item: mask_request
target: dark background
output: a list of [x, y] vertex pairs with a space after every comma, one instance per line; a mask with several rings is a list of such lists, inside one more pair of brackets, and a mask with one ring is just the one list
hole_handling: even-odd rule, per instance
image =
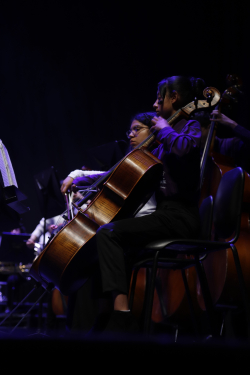
[[[56, 0], [40, 0], [26, 1], [9, 0], [0, 2], [0, 108], [1, 138], [9, 152], [20, 190], [26, 194], [31, 211], [22, 217], [27, 231], [31, 233], [42, 216], [36, 194], [33, 175], [51, 166], [57, 168], [60, 179], [64, 179], [70, 171], [80, 168], [86, 161], [86, 150], [116, 140], [126, 139], [124, 133], [128, 129], [132, 116], [138, 112], [151, 110], [156, 97], [157, 83], [165, 77], [173, 75], [190, 75], [203, 78], [208, 86], [213, 86], [224, 92], [226, 88], [226, 75], [236, 73], [242, 77], [246, 103], [249, 96], [247, 89], [249, 85], [248, 33], [249, 20], [242, 1], [203, 1], [148, 2], [88, 1], [72, 0], [68, 2]], [[239, 119], [242, 125], [249, 127], [248, 105], [241, 107]]]

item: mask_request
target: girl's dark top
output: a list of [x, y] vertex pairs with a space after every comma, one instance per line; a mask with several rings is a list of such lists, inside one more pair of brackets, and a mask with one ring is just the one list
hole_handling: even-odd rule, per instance
[[168, 199], [181, 201], [193, 204], [198, 204], [199, 196], [200, 174], [200, 150], [201, 130], [199, 122], [193, 120], [189, 121], [182, 119], [173, 126], [164, 128], [157, 133], [157, 138], [161, 143], [152, 153], [159, 158], [163, 162], [164, 168], [163, 177], [158, 191], [156, 191], [157, 202], [163, 199]]

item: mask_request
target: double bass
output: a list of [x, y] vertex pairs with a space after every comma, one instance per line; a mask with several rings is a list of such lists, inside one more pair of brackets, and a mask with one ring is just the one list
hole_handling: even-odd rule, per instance
[[[237, 275], [232, 253], [230, 249], [229, 250], [212, 253], [205, 259], [204, 264], [210, 291], [214, 305], [219, 306], [224, 306], [236, 308], [242, 306], [242, 302]], [[248, 294], [250, 295], [250, 277], [249, 273], [250, 265], [250, 253], [249, 249], [250, 245], [250, 178], [249, 173], [245, 172], [245, 180], [241, 218], [241, 226], [239, 238], [235, 244], [237, 249]], [[213, 142], [211, 142], [210, 155], [214, 163], [219, 170], [221, 176], [236, 166], [235, 161], [230, 158], [213, 151]], [[236, 79], [237, 77], [231, 75], [227, 77], [233, 84], [226, 92], [227, 98], [230, 102], [230, 97], [236, 96], [241, 87], [241, 81]], [[205, 310], [204, 302], [201, 294], [199, 282], [197, 285], [197, 300], [202, 310]], [[213, 190], [212, 195], [216, 192], [216, 186]], [[215, 136], [215, 132], [214, 131], [213, 140]]]
[[[80, 210], [75, 217], [62, 228], [49, 243], [34, 262], [30, 270], [30, 275], [45, 288], [51, 284], [58, 289], [65, 295], [69, 295], [79, 289], [92, 274], [96, 267], [97, 261], [97, 255], [95, 243], [95, 234], [99, 227], [114, 220], [134, 215], [144, 204], [148, 200], [162, 176], [162, 162], [149, 152], [146, 147], [155, 139], [153, 133], [109, 171], [102, 189], [94, 198], [84, 211]], [[171, 124], [182, 116], [188, 117], [194, 110], [212, 107], [218, 102], [220, 95], [218, 90], [214, 88], [208, 88], [204, 90], [204, 95], [209, 100], [195, 100], [173, 114], [167, 121]], [[96, 188], [103, 180], [102, 176], [92, 187]], [[88, 200], [88, 194], [83, 198]], [[82, 199], [79, 205], [83, 203]]]

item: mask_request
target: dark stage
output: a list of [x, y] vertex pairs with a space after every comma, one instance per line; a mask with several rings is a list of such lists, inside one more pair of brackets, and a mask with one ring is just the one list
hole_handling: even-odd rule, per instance
[[[0, 138], [9, 152], [20, 191], [27, 196], [26, 204], [31, 210], [21, 215], [23, 231], [30, 235], [43, 216], [42, 206], [39, 201], [35, 176], [53, 167], [60, 181], [64, 180], [70, 172], [85, 165], [93, 169], [108, 169], [128, 148], [126, 132], [134, 115], [138, 113], [152, 111], [157, 92], [157, 85], [163, 78], [175, 75], [193, 76], [203, 78], [207, 86], [213, 86], [222, 92], [227, 88], [226, 77], [229, 73], [241, 76], [244, 95], [230, 113], [234, 120], [246, 128], [250, 129], [248, 102], [250, 98], [248, 87], [250, 83], [248, 43], [248, 31], [249, 19], [243, 3], [230, 0], [203, 2], [197, 1], [159, 2], [155, 3], [135, 2], [131, 5], [125, 2], [105, 1], [86, 2], [79, 0], [66, 1], [54, 0], [2, 0], [0, 6], [0, 119], [1, 129]], [[192, 332], [180, 331], [175, 344], [174, 330], [156, 326], [157, 333], [147, 336], [143, 334], [134, 336], [112, 336], [108, 335], [87, 337], [83, 333], [73, 334], [65, 330], [65, 316], [57, 317], [52, 330], [46, 326], [50, 317], [48, 297], [35, 306], [15, 332], [10, 332], [34, 302], [32, 298], [7, 323], [0, 326], [0, 351], [4, 361], [11, 353], [12, 359], [8, 365], [9, 371], [16, 365], [15, 358], [19, 358], [26, 365], [37, 359], [35, 371], [51, 362], [69, 365], [77, 370], [76, 363], [82, 366], [81, 372], [88, 365], [111, 372], [116, 359], [120, 361], [120, 368], [129, 370], [154, 364], [161, 371], [159, 364], [164, 363], [168, 372], [169, 366], [201, 373], [220, 366], [229, 371], [236, 365], [238, 374], [248, 363], [249, 346], [241, 316], [229, 316], [223, 337], [215, 339], [206, 339], [206, 334], [197, 340]], [[12, 274], [4, 267], [4, 272], [0, 271], [0, 321], [6, 317], [7, 277]], [[26, 295], [30, 288], [26, 275], [17, 286], [14, 304]], [[1, 232], [15, 229], [9, 224]], [[85, 312], [95, 318], [95, 305], [92, 312]], [[99, 160], [99, 152], [103, 153], [103, 159]], [[230, 131], [225, 137], [230, 137]]]
[[244, 373], [248, 367], [249, 355], [249, 345], [238, 341], [223, 342], [219, 341], [207, 342], [195, 342], [186, 339], [174, 344], [168, 336], [153, 337], [121, 336], [106, 336], [89, 339], [79, 338], [62, 338], [44, 337], [37, 335], [24, 337], [23, 332], [18, 332], [11, 338], [4, 335], [0, 338], [0, 345], [2, 356], [12, 357], [14, 364], [4, 360], [4, 365], [16, 371], [24, 360], [26, 368], [34, 367], [32, 371], [45, 371], [50, 367], [65, 371], [72, 370], [79, 371], [80, 366], [102, 371], [114, 372], [113, 366], [121, 366], [123, 371], [131, 371], [136, 370], [149, 371], [151, 367], [156, 371], [189, 371], [196, 374], [205, 373], [212, 371], [224, 371]]
[[[122, 368], [127, 371], [138, 368], [145, 370], [150, 366], [154, 366], [161, 371], [162, 366], [174, 366], [176, 370], [183, 370], [191, 367], [193, 373], [199, 373], [216, 369], [244, 371], [249, 362], [249, 340], [246, 335], [246, 329], [243, 312], [234, 312], [226, 315], [222, 336], [213, 339], [207, 334], [206, 317], [202, 316], [200, 336], [196, 336], [192, 326], [172, 325], [166, 321], [164, 325], [152, 323], [150, 334], [141, 333], [137, 334], [115, 333], [89, 334], [88, 330], [70, 331], [66, 328], [66, 319], [64, 315], [51, 318], [51, 312], [49, 308], [50, 293], [46, 295], [29, 313], [24, 319], [25, 314], [42, 292], [41, 290], [36, 292], [34, 296], [20, 306], [0, 327], [0, 346], [2, 355], [15, 358], [12, 364], [5, 364], [16, 370], [20, 365], [19, 361], [37, 361], [36, 365], [41, 369], [46, 369], [48, 365], [55, 365], [62, 370], [66, 365], [77, 369], [83, 362], [85, 367], [89, 365], [96, 369], [102, 369], [105, 365], [111, 368], [114, 358], [116, 363], [124, 361]], [[31, 281], [19, 287], [19, 298], [23, 298], [25, 294], [29, 293], [34, 283]], [[0, 306], [1, 310], [1, 323], [8, 314], [4, 312], [5, 305], [3, 301]], [[91, 308], [87, 307], [85, 319], [86, 328], [91, 323], [88, 314]], [[178, 327], [178, 336], [175, 332]], [[95, 315], [95, 309], [91, 313]]]

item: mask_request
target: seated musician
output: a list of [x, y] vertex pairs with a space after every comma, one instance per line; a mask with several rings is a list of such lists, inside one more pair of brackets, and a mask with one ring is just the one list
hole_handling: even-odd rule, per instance
[[[30, 238], [26, 242], [27, 247], [32, 248], [37, 244], [41, 250], [48, 241], [52, 234], [54, 230], [64, 222], [62, 215], [58, 215], [51, 218], [46, 219], [45, 234], [44, 231], [44, 218], [42, 218], [34, 230], [31, 234]], [[72, 184], [73, 179], [80, 176], [87, 176], [93, 174], [101, 174], [104, 172], [98, 171], [92, 171], [86, 166], [82, 166], [81, 170], [77, 169], [77, 170], [71, 172], [66, 179], [62, 183], [61, 190], [64, 194], [68, 191], [68, 187]], [[73, 193], [72, 197], [73, 201], [83, 198], [78, 191], [77, 193]]]
[[[60, 215], [56, 216], [48, 219], [46, 219], [46, 224], [44, 222], [45, 218], [42, 218], [34, 230], [31, 234], [30, 238], [28, 239], [26, 243], [27, 247], [32, 249], [36, 246], [39, 253], [44, 247], [44, 246], [48, 241], [53, 231], [55, 225], [60, 225], [63, 221], [63, 220]], [[44, 224], [46, 225], [45, 227], [44, 229]], [[44, 231], [45, 228], [45, 232]]]
[[[193, 118], [200, 122], [201, 126], [202, 133], [201, 144], [201, 149], [203, 149], [205, 145], [211, 122], [214, 121], [220, 125], [221, 127], [224, 126], [232, 129], [233, 137], [227, 138], [220, 138], [215, 135], [215, 139], [213, 149], [216, 152], [223, 155], [228, 156], [233, 159], [236, 165], [241, 167], [250, 174], [250, 131], [240, 125], [236, 122], [220, 112], [219, 110], [213, 110], [211, 114], [207, 112], [199, 112], [194, 115]], [[216, 119], [211, 118], [212, 114], [216, 116]]]
[[[93, 278], [87, 281], [75, 294], [70, 296], [69, 301], [70, 308], [69, 309], [67, 325], [73, 331], [88, 331], [92, 326], [95, 320], [95, 318], [99, 310], [105, 311], [110, 310], [110, 304], [108, 300], [102, 298], [102, 293], [99, 286], [95, 287], [97, 283], [93, 282], [94, 275]], [[156, 112], [147, 112], [145, 113], [140, 113], [134, 116], [131, 122], [130, 130], [126, 132], [126, 134], [129, 140], [128, 152], [135, 148], [148, 137], [151, 133], [149, 129], [152, 125], [151, 121], [156, 114]], [[72, 186], [80, 186], [82, 182], [84, 185], [89, 185], [95, 181], [97, 177], [96, 173], [87, 175], [87, 173], [82, 174], [81, 170], [77, 170], [70, 173], [68, 177], [63, 182], [60, 190], [64, 193]], [[141, 216], [153, 212], [156, 206], [154, 194], [139, 212], [138, 212], [136, 216]], [[104, 313], [103, 316], [106, 316], [110, 314]], [[77, 176], [73, 180], [72, 176]], [[98, 319], [99, 323], [100, 325], [100, 319]]]
[[[133, 332], [138, 330], [137, 322], [129, 310], [128, 303], [128, 290], [129, 278], [127, 274], [126, 251], [128, 247], [143, 246], [152, 241], [165, 238], [195, 238], [199, 233], [199, 213], [198, 209], [200, 164], [200, 145], [201, 133], [200, 124], [194, 120], [189, 121], [183, 118], [178, 119], [174, 125], [170, 126], [167, 119], [182, 107], [190, 102], [196, 97], [201, 97], [204, 82], [199, 79], [176, 76], [162, 80], [158, 86], [157, 99], [153, 106], [158, 116], [153, 117], [151, 129], [157, 132], [157, 140], [161, 143], [152, 153], [162, 161], [164, 170], [161, 182], [155, 192], [156, 200], [156, 207], [155, 211], [147, 215], [117, 221], [101, 226], [96, 233], [97, 248], [101, 275], [102, 292], [107, 296], [111, 296], [113, 303], [113, 311], [104, 331]], [[133, 136], [130, 141], [133, 143]]]

